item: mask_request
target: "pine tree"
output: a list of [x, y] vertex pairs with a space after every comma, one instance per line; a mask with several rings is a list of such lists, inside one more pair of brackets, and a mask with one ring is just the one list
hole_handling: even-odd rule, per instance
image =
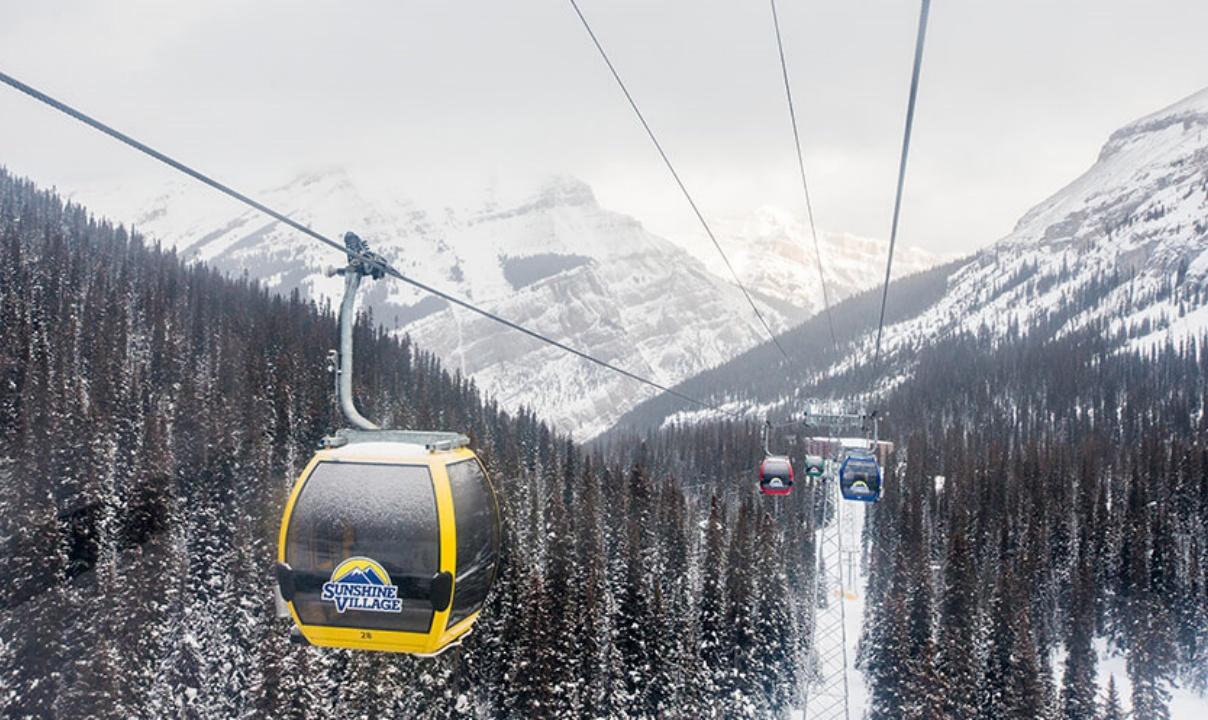
[[[1133, 627], [1134, 639], [1127, 658], [1127, 667], [1132, 686], [1132, 704], [1134, 716], [1150, 718], [1154, 720], [1170, 720], [1169, 706], [1170, 694], [1163, 681], [1170, 656], [1162, 654], [1170, 649], [1168, 634], [1160, 609], [1162, 605], [1148, 595]], [[1149, 620], [1142, 614], [1147, 608], [1150, 612]]]
[[702, 669], [700, 674], [702, 702], [707, 707], [717, 707], [724, 702], [729, 667], [728, 640], [729, 627], [726, 616], [725, 575], [725, 515], [717, 496], [712, 496], [710, 503], [710, 510], [706, 528], [702, 586], [700, 590], [700, 630], [699, 653]]
[[545, 716], [549, 710], [543, 705], [548, 696], [542, 691], [550, 669], [546, 649], [548, 640], [545, 623], [548, 606], [544, 583], [539, 573], [531, 568], [522, 582], [521, 598], [522, 616], [519, 620], [520, 632], [515, 641], [513, 666], [506, 677], [508, 692], [504, 700], [504, 708], [507, 717], [519, 719]]
[[944, 588], [939, 628], [937, 671], [942, 697], [944, 717], [953, 720], [968, 720], [975, 717], [977, 712], [977, 694], [981, 661], [978, 651], [980, 613], [978, 605], [977, 580], [972, 553], [967, 537], [966, 521], [962, 515], [953, 521], [946, 558]]
[[691, 580], [694, 569], [686, 516], [686, 505], [677, 485], [666, 480], [660, 489], [657, 512], [657, 556], [654, 563], [655, 623], [652, 658], [653, 668], [648, 697], [652, 714], [659, 717], [688, 716], [688, 707], [697, 699], [694, 691], [697, 681], [695, 676], [698, 664], [695, 660], [696, 628]]
[[583, 512], [578, 524], [582, 529], [579, 561], [583, 567], [583, 581], [580, 595], [584, 624], [579, 652], [582, 667], [591, 669], [583, 675], [584, 688], [581, 693], [583, 715], [588, 718], [606, 718], [614, 707], [611, 698], [613, 694], [612, 659], [616, 653], [609, 623], [610, 600], [606, 595], [608, 587], [604, 577], [607, 571], [605, 560], [606, 552], [599, 502], [599, 478], [589, 465], [584, 471], [581, 482]]
[[784, 567], [787, 550], [781, 540], [776, 520], [767, 512], [760, 519], [756, 538], [758, 577], [756, 592], [758, 613], [755, 622], [755, 633], [758, 640], [754, 650], [754, 665], [759, 673], [758, 684], [770, 707], [770, 712], [776, 715], [787, 714], [796, 698], [797, 656], [794, 646], [796, 631], [792, 602]]
[[1126, 715], [1122, 707], [1115, 680], [1113, 675], [1109, 677], [1109, 681], [1104, 701], [1102, 714], [1099, 716], [1100, 720], [1125, 720]]
[[920, 493], [912, 493], [911, 504], [907, 517], [911, 526], [909, 534], [916, 544], [918, 554], [911, 560], [906, 590], [908, 610], [907, 672], [904, 685], [904, 718], [917, 718], [921, 720], [938, 716], [941, 711], [942, 699], [937, 689], [939, 680], [935, 662], [936, 651], [932, 625], [933, 615], [930, 567], [924, 556], [923, 548], [928, 546], [922, 524], [922, 510], [918, 503], [921, 499]]
[[763, 703], [766, 699], [752, 692], [751, 688], [756, 687], [765, 669], [759, 665], [756, 654], [760, 640], [756, 634], [757, 606], [755, 567], [755, 511], [749, 495], [740, 504], [728, 549], [725, 566], [726, 578], [726, 603], [730, 678], [726, 688], [731, 712], [740, 717], [757, 717], [764, 712]]
[[1041, 677], [1041, 663], [1032, 633], [1028, 603], [1013, 569], [1009, 562], [999, 580], [991, 606], [992, 626], [991, 643], [987, 659], [979, 718], [1018, 717], [1044, 717], [1047, 712], [1046, 698]]
[[1097, 700], [1096, 669], [1096, 654], [1092, 643], [1095, 623], [1094, 608], [1094, 578], [1090, 560], [1084, 554], [1079, 560], [1074, 592], [1074, 606], [1071, 613], [1071, 627], [1067, 640], [1067, 655], [1063, 681], [1062, 703], [1064, 720], [1097, 720], [1099, 709]]
[[1126, 615], [1128, 647], [1127, 667], [1132, 686], [1132, 705], [1134, 714], [1155, 720], [1164, 720], [1170, 718], [1168, 706], [1170, 695], [1162, 678], [1168, 674], [1173, 649], [1167, 607], [1156, 589], [1164, 584], [1166, 574], [1170, 572], [1170, 550], [1161, 531], [1154, 533], [1151, 517], [1151, 506], [1147, 503], [1140, 507], [1131, 509], [1136, 549], [1130, 557], [1128, 572], [1133, 602]]
[[908, 694], [913, 682], [909, 653], [910, 641], [910, 611], [907, 593], [909, 566], [904, 549], [900, 547], [895, 550], [892, 579], [879, 601], [880, 606], [874, 618], [875, 627], [869, 629], [868, 635], [872, 640], [867, 647], [866, 672], [879, 680], [872, 687], [869, 715], [869, 720], [891, 720], [904, 717], [908, 710]]
[[584, 673], [578, 652], [583, 637], [582, 614], [576, 589], [584, 582], [577, 559], [577, 550], [563, 501], [564, 493], [556, 490], [551, 492], [547, 514], [549, 525], [548, 569], [546, 582], [550, 596], [547, 621], [552, 645], [549, 649], [550, 674], [543, 682], [546, 692], [545, 708], [548, 715], [560, 717], [578, 717], [581, 708], [580, 683]]
[[635, 466], [630, 474], [631, 510], [627, 527], [625, 579], [616, 618], [617, 634], [616, 644], [623, 664], [627, 705], [632, 715], [641, 716], [649, 712], [650, 699], [648, 694], [653, 666], [653, 638], [658, 629], [655, 621], [652, 576], [645, 558], [649, 549], [649, 526], [642, 521], [650, 517], [648, 481], [641, 466]]

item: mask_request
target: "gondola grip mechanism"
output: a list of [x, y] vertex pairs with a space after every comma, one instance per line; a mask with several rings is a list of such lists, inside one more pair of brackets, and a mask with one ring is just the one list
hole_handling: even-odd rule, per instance
[[368, 275], [376, 279], [382, 277], [384, 272], [384, 260], [367, 250], [367, 244], [353, 233], [347, 232], [344, 239], [348, 252], [348, 265], [344, 268], [336, 270], [336, 274], [343, 274], [345, 281], [344, 295], [341, 303], [339, 320], [340, 326], [340, 343], [336, 387], [341, 409], [346, 418], [355, 428], [363, 430], [379, 430], [379, 426], [363, 416], [357, 408], [352, 393], [353, 351], [353, 333], [355, 322], [355, 310], [356, 296], [362, 277]]

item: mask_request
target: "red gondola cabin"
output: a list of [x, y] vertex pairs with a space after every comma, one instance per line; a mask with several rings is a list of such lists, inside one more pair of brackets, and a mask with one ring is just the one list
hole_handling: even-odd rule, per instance
[[789, 458], [784, 456], [767, 456], [762, 462], [759, 469], [759, 477], [760, 493], [767, 495], [787, 495], [791, 493], [793, 485], [793, 469]]

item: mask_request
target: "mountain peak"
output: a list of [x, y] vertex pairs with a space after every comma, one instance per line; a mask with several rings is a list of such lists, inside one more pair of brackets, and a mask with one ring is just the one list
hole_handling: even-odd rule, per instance
[[756, 237], [781, 236], [795, 233], [800, 223], [797, 217], [791, 212], [772, 205], [764, 205], [756, 209], [747, 221], [745, 229], [747, 233]]
[[1159, 111], [1139, 119], [1112, 133], [1095, 163], [1084, 173], [1054, 195], [1029, 210], [1002, 243], [1014, 247], [1042, 246], [1059, 249], [1073, 243], [1096, 244], [1119, 233], [1141, 240], [1139, 220], [1148, 225], [1167, 215], [1171, 208], [1183, 204], [1185, 199], [1172, 194], [1178, 188], [1196, 198], [1195, 177], [1204, 170], [1208, 146], [1208, 88]]
[[1208, 88], [1205, 88], [1161, 110], [1143, 117], [1113, 132], [1101, 150], [1099, 157], [1100, 162], [1106, 161], [1129, 145], [1140, 136], [1158, 133], [1179, 124], [1186, 130], [1194, 126], [1203, 127], [1208, 126]]
[[556, 206], [596, 205], [597, 201], [593, 190], [589, 184], [579, 178], [568, 175], [555, 175], [547, 178], [542, 182], [537, 193], [533, 198], [534, 202]]
[[273, 188], [269, 188], [266, 192], [291, 192], [319, 185], [338, 186], [351, 184], [351, 180], [347, 169], [342, 166], [333, 165], [313, 168], [301, 172], [288, 182]]
[[515, 195], [507, 200], [495, 197], [483, 207], [479, 216], [472, 221], [478, 223], [541, 213], [558, 208], [599, 208], [597, 201], [591, 186], [577, 177], [566, 175], [554, 175], [546, 178], [537, 185], [535, 190], [524, 195]]

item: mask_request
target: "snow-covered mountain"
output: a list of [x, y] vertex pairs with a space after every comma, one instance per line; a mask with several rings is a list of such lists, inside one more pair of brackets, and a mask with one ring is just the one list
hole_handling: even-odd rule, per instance
[[[764, 206], [745, 219], [717, 223], [724, 249], [744, 283], [769, 293], [778, 292], [785, 299], [815, 314], [823, 309], [823, 298], [819, 290], [819, 275], [817, 257], [821, 255], [823, 271], [831, 302], [835, 303], [882, 281], [887, 249], [886, 241], [862, 237], [849, 233], [818, 231], [818, 253], [814, 248], [808, 226], [803, 219], [773, 206]], [[920, 248], [898, 246], [892, 272], [896, 279], [939, 264], [941, 257]], [[725, 276], [725, 269], [719, 255], [711, 253], [702, 258], [714, 273]]]
[[[528, 191], [505, 193], [495, 186], [454, 203], [414, 201], [407, 193], [387, 192], [339, 170], [310, 174], [256, 196], [294, 218], [335, 237], [352, 228], [404, 273], [626, 369], [669, 385], [726, 361], [767, 339], [737, 287], [687, 250], [645, 230], [636, 219], [600, 207], [589, 185], [573, 178], [555, 177]], [[510, 409], [526, 404], [563, 429], [585, 439], [611, 426], [619, 416], [655, 391], [425, 294], [401, 282], [370, 283], [361, 300], [380, 322], [412, 335], [420, 345], [467, 374]], [[235, 273], [245, 272], [284, 292], [297, 287], [313, 297], [337, 298], [343, 285], [322, 271], [342, 260], [336, 253], [263, 216], [215, 195], [202, 198], [197, 189], [185, 185], [171, 188], [146, 206], [114, 213], [147, 235], [176, 247], [186, 255]], [[782, 213], [766, 209], [737, 227], [727, 245], [766, 318], [779, 333], [797, 324], [821, 307], [812, 247], [793, 247], [807, 238], [801, 225]], [[876, 283], [876, 272], [865, 276], [851, 270], [870, 258], [883, 263], [884, 243], [826, 235], [824, 250], [833, 294], [839, 298]], [[110, 209], [115, 203], [89, 197], [89, 205]]]
[[1208, 88], [1163, 110], [1129, 124], [1111, 135], [1093, 166], [1075, 181], [1028, 212], [1009, 235], [953, 274], [947, 296], [919, 316], [886, 329], [890, 349], [961, 329], [974, 331], [984, 326], [1000, 338], [1014, 327], [1024, 334], [1041, 327], [1058, 335], [1104, 320], [1107, 332], [1125, 334], [1131, 346], [1148, 346], [1208, 330], [1208, 211]]
[[[969, 258], [892, 285], [884, 341], [887, 369], [875, 388], [862, 381], [851, 387], [840, 379], [872, 357], [880, 293], [865, 293], [834, 308], [847, 334], [836, 357], [817, 322], [807, 323], [781, 340], [803, 360], [794, 368], [766, 373], [774, 358], [770, 348], [760, 347], [681, 386], [681, 392], [725, 403], [734, 411], [761, 414], [791, 399], [798, 403], [816, 387], [829, 387], [819, 392], [847, 397], [885, 391], [912, 375], [916, 350], [963, 332], [1001, 343], [1025, 337], [1058, 338], [1090, 327], [1121, 347], [1147, 349], [1208, 333], [1208, 92], [1207, 88], [1163, 110], [1133, 122], [1111, 135], [1093, 166], [1073, 182], [1025, 214], [1011, 234]], [[711, 415], [667, 398], [638, 407], [622, 424], [646, 428], [672, 418], [687, 421]]]

